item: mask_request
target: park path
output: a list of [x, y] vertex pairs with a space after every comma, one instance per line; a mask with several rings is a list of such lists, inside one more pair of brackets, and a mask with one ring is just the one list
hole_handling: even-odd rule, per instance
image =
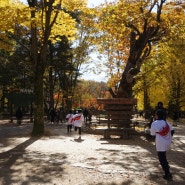
[[62, 124], [56, 125], [52, 125], [46, 122], [45, 124], [46, 132], [46, 136], [39, 138], [31, 138], [30, 135], [32, 128], [32, 124], [24, 122], [20, 127], [15, 124], [9, 123], [5, 120], [0, 120], [0, 184], [3, 185], [59, 185], [140, 185], [162, 185], [164, 184], [185, 185], [185, 152], [185, 124], [181, 123], [175, 128], [176, 133], [174, 137], [171, 149], [167, 154], [170, 164], [172, 173], [174, 174], [174, 179], [172, 182], [168, 182], [161, 178], [163, 174], [158, 162], [155, 149], [154, 142], [146, 140], [145, 136], [139, 135], [134, 135], [128, 140], [123, 140], [116, 138], [105, 140], [99, 135], [83, 133], [81, 141], [78, 138], [78, 134], [73, 131], [69, 134], [66, 133], [66, 125]]

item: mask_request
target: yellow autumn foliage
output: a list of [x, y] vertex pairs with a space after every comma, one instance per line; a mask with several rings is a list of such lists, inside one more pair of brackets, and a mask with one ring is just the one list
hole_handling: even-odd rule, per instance
[[[25, 28], [23, 34], [29, 34], [30, 30], [31, 22], [33, 22], [37, 28], [39, 40], [42, 42], [43, 34], [45, 33], [44, 26], [46, 18], [46, 10], [42, 11], [38, 7], [35, 12], [36, 14], [35, 19], [30, 19], [30, 13], [33, 9], [29, 8], [27, 4], [23, 4], [18, 0], [1, 0], [0, 7], [1, 14], [0, 15], [0, 28], [1, 26], [0, 35], [0, 49], [12, 50], [13, 46], [10, 34], [16, 34], [17, 28], [18, 26], [19, 28], [23, 27]], [[77, 31], [76, 26], [76, 19], [72, 18], [69, 12], [72, 11], [76, 11], [83, 10], [87, 4], [87, 0], [62, 0], [64, 1], [59, 0], [55, 0], [53, 4], [53, 9], [51, 17], [51, 22], [55, 21], [52, 26], [50, 38], [53, 43], [57, 41], [56, 35], [65, 35], [69, 40], [74, 39]], [[56, 13], [58, 14], [57, 18], [58, 19], [54, 20]], [[19, 30], [19, 34], [21, 33]]]
[[87, 5], [87, 0], [64, 0], [62, 1], [64, 6], [67, 10], [73, 11], [78, 10], [82, 10], [86, 9]]

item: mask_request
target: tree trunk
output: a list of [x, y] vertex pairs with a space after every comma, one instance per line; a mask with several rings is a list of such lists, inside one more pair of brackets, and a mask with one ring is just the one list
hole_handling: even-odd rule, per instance
[[[35, 20], [36, 14], [37, 9], [35, 8], [39, 5], [37, 0], [27, 0], [30, 7], [32, 8], [31, 13], [32, 22], [31, 23], [31, 60], [33, 68], [34, 76], [34, 107], [33, 105], [34, 113], [34, 123], [32, 133], [32, 135], [36, 136], [40, 136], [44, 134], [44, 105], [43, 84], [43, 78], [45, 70], [46, 64], [46, 59], [48, 48], [48, 41], [51, 30], [50, 20], [51, 16], [52, 9], [52, 5], [54, 1], [48, 2], [48, 3], [45, 8], [47, 9], [46, 14], [45, 24], [43, 26], [44, 35], [42, 39], [42, 44], [37, 44], [40, 43], [38, 33], [37, 26], [37, 21]], [[57, 17], [58, 13], [56, 13]]]
[[36, 136], [40, 136], [44, 134], [44, 103], [43, 86], [43, 76], [44, 72], [43, 67], [41, 64], [37, 64], [37, 66], [35, 70], [34, 90], [34, 122], [32, 131], [32, 135]]
[[[31, 59], [34, 75], [34, 102], [33, 107], [34, 117], [34, 121], [33, 125], [32, 134], [34, 136], [39, 136], [43, 135], [44, 131], [44, 114], [43, 87], [43, 78], [44, 70], [43, 61], [41, 55], [38, 51], [39, 51], [38, 46], [37, 29], [36, 22], [33, 20], [31, 23]], [[36, 7], [36, 5], [37, 1], [35, 0], [33, 1], [28, 1], [30, 7]], [[35, 10], [34, 8], [31, 12], [31, 18], [35, 18]]]
[[120, 81], [120, 85], [119, 86], [117, 96], [116, 94], [115, 98], [132, 98], [132, 90], [133, 84], [131, 81], [130, 84], [127, 80], [126, 75], [127, 74], [123, 73], [122, 78]]
[[53, 71], [52, 67], [50, 67], [49, 72], [49, 101], [50, 99], [49, 104], [49, 109], [54, 108], [54, 88], [53, 75]]

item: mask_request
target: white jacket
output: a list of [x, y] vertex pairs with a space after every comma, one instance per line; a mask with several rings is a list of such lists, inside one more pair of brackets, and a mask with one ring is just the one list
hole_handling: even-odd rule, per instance
[[156, 148], [156, 149], [159, 153], [159, 151], [163, 152], [161, 151], [166, 151], [170, 149], [171, 142], [172, 140], [171, 130], [173, 130], [172, 125], [168, 123], [167, 123], [169, 126], [170, 130], [167, 135], [163, 136], [162, 136], [158, 133], [156, 132], [160, 132], [163, 128], [164, 127], [166, 126], [166, 121], [162, 120], [157, 120], [153, 122], [151, 126], [150, 133], [151, 135], [156, 136], [155, 140]]
[[67, 114], [66, 117], [67, 121], [67, 125], [72, 125], [73, 124], [72, 117], [73, 119], [73, 114]]
[[84, 122], [84, 118], [82, 113], [78, 113], [80, 114], [75, 114], [72, 119], [73, 119], [73, 123], [75, 127], [82, 127], [82, 126]]

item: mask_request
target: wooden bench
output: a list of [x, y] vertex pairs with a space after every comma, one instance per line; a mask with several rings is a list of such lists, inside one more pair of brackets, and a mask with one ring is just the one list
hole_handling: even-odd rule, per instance
[[103, 135], [104, 135], [104, 139], [108, 139], [111, 138], [111, 134], [112, 135], [120, 136], [121, 139], [129, 139], [130, 135], [133, 130], [132, 128], [107, 128], [109, 129], [105, 129]]

